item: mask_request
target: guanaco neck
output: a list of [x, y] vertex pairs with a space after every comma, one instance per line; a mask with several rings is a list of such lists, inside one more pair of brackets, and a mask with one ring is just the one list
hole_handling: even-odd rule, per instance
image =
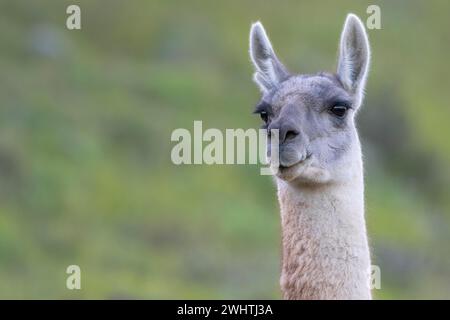
[[370, 259], [364, 214], [363, 183], [362, 166], [358, 158], [355, 172], [350, 175], [348, 180], [340, 183], [323, 185], [314, 187], [300, 186], [295, 186], [283, 181], [278, 181], [278, 196], [281, 209], [282, 243], [282, 269], [280, 282], [284, 299], [372, 299], [369, 285], [370, 269]]

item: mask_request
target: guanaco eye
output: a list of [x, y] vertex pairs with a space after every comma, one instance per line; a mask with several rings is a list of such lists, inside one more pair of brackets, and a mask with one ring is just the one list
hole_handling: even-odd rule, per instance
[[267, 112], [263, 111], [261, 113], [260, 111], [260, 116], [262, 120], [263, 120], [266, 124], [268, 120], [268, 116]]
[[329, 109], [329, 111], [339, 118], [343, 118], [345, 115], [348, 109], [348, 107], [340, 105], [335, 105]]

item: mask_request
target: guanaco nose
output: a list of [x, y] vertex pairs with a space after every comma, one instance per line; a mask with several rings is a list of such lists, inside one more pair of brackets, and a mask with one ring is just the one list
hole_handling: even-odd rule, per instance
[[288, 120], [289, 121], [276, 121], [269, 125], [268, 130], [268, 134], [270, 138], [271, 136], [271, 130], [278, 130], [279, 136], [279, 144], [281, 145], [286, 143], [292, 140], [298, 136], [299, 135], [299, 131], [296, 127], [294, 123], [292, 121]]

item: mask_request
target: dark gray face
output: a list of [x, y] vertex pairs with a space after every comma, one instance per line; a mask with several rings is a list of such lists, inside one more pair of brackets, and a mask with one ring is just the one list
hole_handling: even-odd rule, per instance
[[[260, 115], [269, 134], [269, 142], [271, 142], [270, 131], [276, 129], [279, 134], [279, 158], [278, 177], [289, 182], [295, 179], [314, 180], [313, 182], [325, 182], [337, 177], [349, 164], [348, 160], [354, 152], [359, 152], [359, 142], [354, 123], [354, 114], [361, 104], [370, 56], [367, 36], [360, 20], [355, 15], [348, 15], [341, 38], [337, 74], [321, 73], [314, 75], [291, 75], [278, 59], [261, 24], [257, 23], [253, 25], [250, 35], [250, 55], [256, 69], [254, 79], [262, 91], [262, 97], [255, 110]], [[268, 143], [268, 155], [271, 156], [270, 143]]]

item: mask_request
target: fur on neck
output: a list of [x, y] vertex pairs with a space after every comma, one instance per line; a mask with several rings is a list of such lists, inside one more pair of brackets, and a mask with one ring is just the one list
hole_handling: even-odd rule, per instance
[[345, 181], [314, 186], [294, 185], [281, 180], [277, 180], [279, 201], [281, 210], [282, 242], [282, 270], [280, 282], [284, 299], [371, 299], [370, 284], [370, 257], [366, 232], [364, 213], [363, 182], [361, 157], [359, 151], [359, 156], [346, 171], [351, 173]]

